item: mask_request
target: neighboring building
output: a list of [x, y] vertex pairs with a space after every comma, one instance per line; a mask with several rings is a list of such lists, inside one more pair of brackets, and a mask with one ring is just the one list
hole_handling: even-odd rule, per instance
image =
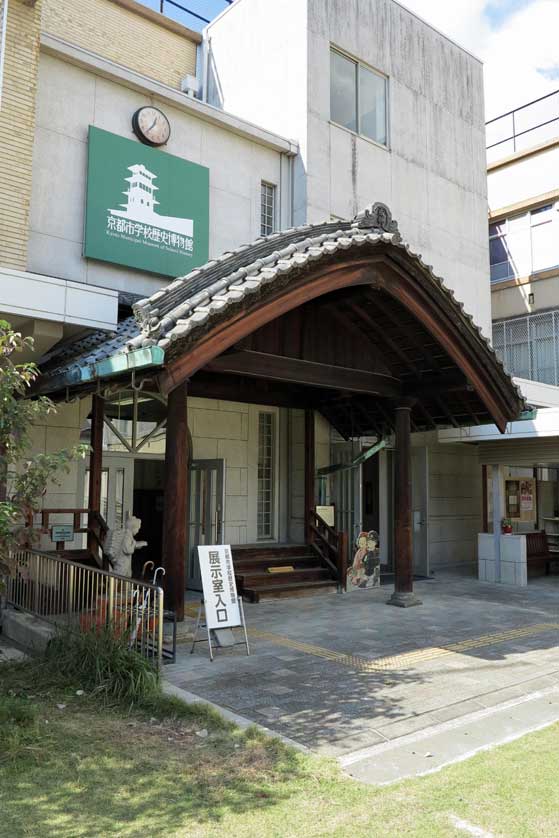
[[[499, 504], [497, 516], [511, 517], [515, 532], [547, 531], [550, 548], [559, 554], [559, 90], [487, 122], [490, 274], [494, 349], [534, 410], [522, 421], [512, 423], [503, 437], [491, 426], [459, 431], [441, 431], [440, 438], [454, 441], [459, 438], [476, 444], [480, 462], [487, 471], [485, 528], [493, 530], [493, 505]], [[509, 486], [522, 479], [534, 480], [535, 493], [530, 510], [517, 508], [511, 500], [520, 495]], [[498, 484], [498, 496], [494, 500], [494, 486]]]
[[494, 345], [510, 372], [517, 377], [559, 386], [559, 90], [490, 122], [488, 128], [489, 153], [493, 159], [488, 165], [488, 187], [493, 336]]
[[[341, 16], [338, 2], [238, 0], [199, 35], [130, 0], [9, 0], [1, 132], [8, 135], [14, 108], [23, 108], [25, 132], [0, 148], [2, 219], [10, 235], [1, 256], [0, 310], [26, 332], [47, 337], [36, 345], [47, 361], [73, 357], [78, 335], [90, 361], [75, 374], [88, 375], [103, 336], [133, 328], [130, 305], [161, 290], [171, 279], [248, 242], [292, 226], [351, 218], [377, 200], [390, 206], [406, 242], [430, 264], [487, 337], [490, 333], [482, 63], [394, 0], [346, 1]], [[300, 541], [304, 539], [304, 410], [242, 401], [188, 397], [193, 452], [192, 503], [210, 516], [190, 531], [190, 547], [203, 537], [234, 543]], [[427, 575], [442, 567], [474, 562], [481, 515], [481, 485], [476, 449], [438, 444], [437, 428], [472, 421], [467, 402], [451, 411], [438, 405], [417, 424], [413, 456], [414, 545], [417, 571]], [[102, 505], [112, 526], [131, 510], [150, 520], [145, 537], [155, 545], [161, 534], [165, 408], [161, 394], [129, 389], [107, 393]], [[353, 535], [361, 529], [380, 529], [383, 561], [391, 563], [393, 456], [389, 449], [363, 466], [321, 483], [321, 501], [336, 500], [338, 520]], [[89, 398], [61, 406], [57, 428], [37, 429], [37, 447], [58, 447], [88, 436]], [[316, 469], [357, 457], [367, 440], [342, 441], [324, 412], [314, 412]], [[50, 507], [81, 506], [87, 496], [87, 476], [83, 468], [44, 501]], [[398, 339], [414, 365], [429, 365], [430, 347], [416, 348], [413, 330]], [[24, 99], [19, 95], [13, 55], [25, 45], [29, 52]], [[390, 311], [377, 310], [371, 329], [387, 334], [394, 328]], [[20, 204], [10, 198], [20, 180], [24, 187]]]

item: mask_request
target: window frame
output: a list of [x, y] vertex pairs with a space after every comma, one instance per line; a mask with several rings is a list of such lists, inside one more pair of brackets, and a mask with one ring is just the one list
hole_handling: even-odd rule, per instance
[[[266, 236], [271, 235], [277, 231], [277, 185], [268, 181], [262, 179], [260, 182], [260, 236]], [[269, 190], [272, 198], [271, 229], [268, 231], [264, 231], [263, 226], [263, 216], [266, 214], [264, 200], [265, 190]]]
[[[532, 230], [537, 227], [542, 227], [547, 224], [556, 224], [559, 232], [559, 203], [553, 200], [527, 208], [523, 212], [519, 212], [500, 218], [489, 219], [488, 230], [488, 236], [489, 248], [492, 241], [500, 239], [504, 242], [504, 248], [507, 252], [507, 237], [515, 232], [510, 227], [511, 221], [517, 221], [524, 218], [524, 228], [529, 239], [530, 267], [528, 274], [512, 272], [505, 277], [493, 279], [491, 275], [493, 266], [501, 263], [491, 263], [491, 251], [489, 252], [490, 286], [495, 285], [525, 276], [531, 276], [547, 270], [551, 270], [559, 266], [559, 247], [556, 262], [541, 268], [534, 269], [534, 240]], [[503, 232], [490, 233], [493, 225], [504, 225]], [[551, 213], [541, 221], [537, 220], [538, 215], [547, 209]]]
[[[356, 107], [355, 122], [357, 130], [346, 127], [332, 118], [331, 98], [332, 94], [331, 60], [329, 63], [329, 120], [330, 124], [361, 138], [379, 148], [390, 151], [390, 93], [389, 76], [366, 62], [359, 59], [335, 45], [331, 43], [329, 49], [329, 58], [333, 52], [355, 64], [356, 70], [355, 77]], [[360, 85], [360, 67], [385, 80], [385, 127], [386, 143], [384, 144], [361, 132]]]

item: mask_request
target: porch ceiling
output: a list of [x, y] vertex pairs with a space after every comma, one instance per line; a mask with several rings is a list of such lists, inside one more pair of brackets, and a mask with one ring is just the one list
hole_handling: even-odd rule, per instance
[[404, 244], [387, 207], [377, 203], [353, 220], [298, 228], [263, 238], [192, 272], [134, 306], [136, 324], [124, 320], [115, 336], [103, 343], [95, 335], [60, 349], [45, 360], [40, 391], [53, 393], [64, 387], [84, 388], [75, 371], [112, 355], [156, 347], [165, 354], [163, 366], [148, 371], [165, 394], [188, 378], [190, 393], [245, 401], [315, 407], [345, 435], [391, 430], [395, 406], [405, 399], [413, 399], [412, 428], [419, 430], [494, 422], [502, 429], [523, 410], [523, 400], [487, 341], [439, 277]]

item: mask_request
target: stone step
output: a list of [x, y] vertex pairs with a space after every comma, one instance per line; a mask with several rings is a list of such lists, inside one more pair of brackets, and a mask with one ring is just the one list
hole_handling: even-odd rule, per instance
[[289, 572], [272, 573], [266, 572], [255, 572], [243, 573], [235, 576], [238, 582], [239, 589], [243, 591], [247, 589], [284, 586], [288, 584], [312, 581], [331, 580], [331, 575], [326, 568], [318, 566], [319, 567], [302, 568]]
[[288, 583], [286, 584], [262, 587], [254, 587], [243, 591], [243, 596], [246, 600], [256, 603], [264, 599], [290, 597], [297, 597], [308, 596], [320, 593], [334, 593], [337, 589], [337, 582], [331, 580]]
[[250, 558], [234, 559], [235, 575], [240, 575], [248, 573], [252, 571], [257, 572], [265, 572], [268, 567], [279, 567], [292, 566], [298, 569], [304, 568], [321, 567], [321, 561], [317, 554], [312, 555], [292, 555], [284, 557], [275, 556], [255, 557]]
[[232, 555], [234, 560], [242, 560], [252, 558], [277, 557], [279, 558], [289, 556], [309, 556], [314, 555], [314, 550], [310, 546], [303, 544], [293, 544], [283, 545], [261, 545], [249, 545], [237, 546], [232, 548]]

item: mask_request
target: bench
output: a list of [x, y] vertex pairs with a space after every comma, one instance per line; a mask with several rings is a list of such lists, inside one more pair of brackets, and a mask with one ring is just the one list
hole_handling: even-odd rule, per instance
[[550, 563], [553, 561], [559, 561], [559, 554], [551, 553], [549, 547], [546, 531], [539, 531], [526, 534], [526, 550], [527, 564], [534, 562], [545, 562], [546, 576], [550, 571]]

